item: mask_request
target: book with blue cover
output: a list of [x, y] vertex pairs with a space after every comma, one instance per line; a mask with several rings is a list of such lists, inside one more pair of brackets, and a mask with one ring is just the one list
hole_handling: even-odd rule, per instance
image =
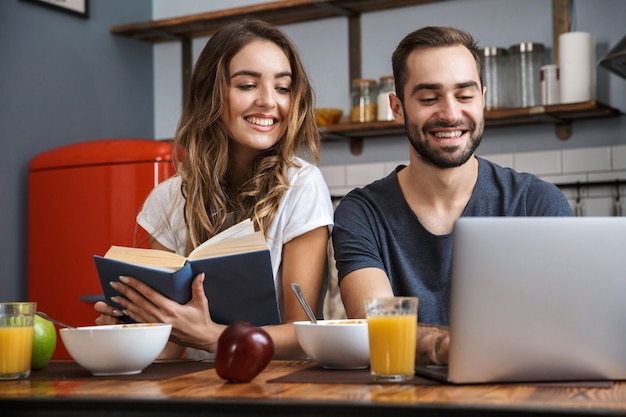
[[[119, 276], [131, 276], [140, 280], [167, 297], [181, 304], [187, 303], [191, 298], [191, 284], [194, 277], [203, 272], [205, 273], [204, 287], [212, 320], [217, 323], [226, 324], [239, 320], [246, 321], [257, 326], [280, 324], [280, 316], [269, 250], [261, 232], [254, 231], [253, 223], [247, 219], [218, 234], [197, 247], [186, 257], [171, 252], [153, 249], [112, 246], [104, 256], [93, 256], [107, 303], [120, 309], [120, 306], [111, 301], [111, 296], [122, 296], [110, 286], [110, 281], [119, 281]], [[130, 318], [124, 317], [125, 321], [131, 322]]]

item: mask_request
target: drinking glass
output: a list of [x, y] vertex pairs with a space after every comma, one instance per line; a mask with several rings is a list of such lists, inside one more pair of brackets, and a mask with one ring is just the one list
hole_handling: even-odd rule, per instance
[[400, 382], [412, 379], [414, 375], [416, 348], [418, 297], [386, 297], [382, 298], [366, 298], [365, 307], [368, 326], [371, 376], [374, 382]]
[[33, 341], [33, 332], [34, 314], [36, 310], [36, 302], [4, 302], [0, 304], [0, 380], [28, 378], [30, 376], [31, 368], [31, 361]]

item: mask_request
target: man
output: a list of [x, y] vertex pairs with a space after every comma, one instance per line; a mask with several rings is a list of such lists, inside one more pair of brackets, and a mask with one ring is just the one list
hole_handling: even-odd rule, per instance
[[484, 128], [484, 88], [482, 84], [480, 51], [470, 35], [456, 29], [445, 27], [426, 27], [409, 34], [401, 41], [391, 59], [396, 86], [396, 95], [389, 95], [395, 119], [404, 122], [410, 145], [409, 166], [400, 166], [388, 176], [361, 189], [355, 189], [344, 198], [336, 210], [333, 240], [343, 302], [349, 317], [364, 317], [364, 298], [374, 296], [413, 295], [420, 298], [418, 317], [420, 324], [418, 334], [416, 360], [420, 363], [447, 364], [448, 350], [449, 296], [453, 224], [460, 216], [569, 216], [573, 214], [568, 202], [558, 188], [530, 174], [522, 174], [474, 156], [481, 140]]

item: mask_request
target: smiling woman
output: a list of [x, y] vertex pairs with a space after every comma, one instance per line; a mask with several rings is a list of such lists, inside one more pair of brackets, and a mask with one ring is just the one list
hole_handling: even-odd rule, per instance
[[[326, 250], [334, 215], [329, 192], [319, 169], [313, 165], [318, 159], [320, 136], [315, 120], [313, 91], [295, 47], [282, 31], [260, 20], [243, 20], [226, 25], [210, 38], [195, 65], [175, 139], [175, 146], [185, 152], [177, 153], [179, 170], [177, 175], [157, 186], [145, 202], [137, 221], [150, 235], [152, 248], [166, 249], [186, 256], [194, 247], [235, 223], [251, 217], [257, 230], [262, 231], [270, 249], [275, 286], [281, 311], [282, 324], [264, 327], [274, 341], [276, 357], [300, 357], [304, 355], [299, 346], [291, 322], [307, 319], [290, 288], [292, 282], [299, 281], [306, 297], [315, 306], [321, 306], [324, 274], [327, 267]], [[212, 320], [202, 282], [212, 276], [197, 275], [192, 285], [192, 300], [184, 305], [172, 302], [131, 277], [115, 288], [126, 297], [120, 304], [124, 312], [137, 322], [165, 322], [174, 325], [167, 356], [180, 356], [183, 347], [187, 347], [187, 356], [204, 358], [215, 352], [218, 338], [228, 323], [217, 323]], [[114, 324], [123, 312], [99, 302], [95, 307], [100, 314], [97, 324]], [[312, 156], [312, 164], [299, 156], [301, 150]]]

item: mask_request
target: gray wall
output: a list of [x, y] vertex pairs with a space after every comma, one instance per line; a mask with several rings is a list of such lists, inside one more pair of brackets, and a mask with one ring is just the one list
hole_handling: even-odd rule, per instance
[[27, 214], [28, 164], [35, 154], [67, 144], [105, 138], [130, 137], [153, 138], [153, 45], [110, 35], [109, 28], [114, 25], [128, 22], [151, 20], [152, 11], [151, 0], [89, 0], [90, 16], [87, 20], [59, 11], [19, 0], [2, 0], [0, 4], [0, 137], [5, 150], [0, 155], [0, 272], [0, 302], [27, 299]]

